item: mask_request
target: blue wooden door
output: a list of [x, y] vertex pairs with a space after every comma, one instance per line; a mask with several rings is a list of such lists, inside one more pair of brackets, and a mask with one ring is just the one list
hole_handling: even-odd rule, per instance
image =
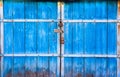
[[[117, 62], [117, 23], [108, 20], [117, 20], [117, 0], [78, 0], [72, 1], [74, 0], [60, 2], [56, 1], [37, 1], [29, 0], [31, 1], [25, 0], [26, 1], [20, 0], [3, 0], [3, 17], [1, 21], [3, 28], [3, 51], [1, 51], [1, 77], [119, 77], [118, 73]], [[59, 30], [63, 30], [63, 33], [55, 33], [54, 31], [55, 29]], [[59, 27], [60, 21], [62, 22], [63, 26]]]
[[[0, 76], [5, 77], [57, 77], [59, 76], [58, 71], [59, 73], [58, 62], [58, 54], [57, 46], [58, 44], [57, 39], [57, 35], [54, 31], [57, 27], [57, 22], [52, 22], [52, 20], [57, 20], [57, 2], [44, 2], [30, 1], [18, 0], [20, 1], [12, 0], [4, 0], [3, 3], [3, 11], [4, 17], [3, 19], [7, 21], [2, 25], [4, 25], [4, 46], [2, 72], [3, 75]], [[7, 22], [9, 21], [10, 19], [10, 22]]]
[[[107, 22], [107, 20], [113, 20], [117, 19], [117, 1], [115, 0], [79, 0], [81, 1], [71, 2], [66, 2], [64, 5], [64, 29], [64, 51], [63, 49], [64, 57], [64, 61], [63, 65], [64, 69], [64, 77], [117, 77], [117, 57], [113, 57], [117, 55], [117, 23], [113, 22]], [[112, 55], [114, 55], [113, 56], [109, 56]], [[98, 21], [100, 20], [101, 22]], [[106, 20], [105, 22], [103, 21]]]

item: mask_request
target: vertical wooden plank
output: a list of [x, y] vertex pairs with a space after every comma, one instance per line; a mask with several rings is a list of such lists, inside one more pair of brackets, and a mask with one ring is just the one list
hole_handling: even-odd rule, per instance
[[[36, 30], [37, 26], [36, 28], [36, 23], [26, 22], [25, 25], [25, 49], [26, 53], [34, 53], [35, 55], [36, 51]], [[35, 2], [29, 1], [25, 1], [24, 5], [25, 13], [25, 18], [27, 19], [31, 18], [29, 19], [34, 19], [32, 18], [36, 19], [37, 17], [37, 3]]]
[[50, 64], [49, 62], [49, 77], [58, 77], [57, 74], [58, 69], [57, 66], [57, 58], [55, 57], [50, 57], [49, 60]]
[[106, 54], [107, 52], [107, 23], [96, 23], [96, 52], [97, 50], [96, 54]]
[[4, 57], [4, 59], [3, 63], [4, 63], [3, 69], [4, 73], [3, 71], [3, 77], [13, 77], [13, 66], [12, 68], [13, 64], [13, 58], [11, 57]]
[[13, 45], [14, 50], [14, 54], [18, 53], [17, 54], [25, 53], [24, 48], [24, 23], [20, 23], [16, 22], [12, 24], [14, 25], [14, 32], [13, 37], [14, 41], [13, 39], [14, 44]]
[[[84, 32], [83, 34], [84, 27], [83, 23], [73, 23], [73, 54], [83, 54], [84, 52], [83, 53], [84, 49], [84, 47], [83, 44], [84, 46], [83, 41], [84, 41], [83, 36]], [[84, 76], [83, 73], [84, 69], [83, 58], [73, 58], [73, 77], [79, 77], [80, 75], [80, 77]]]
[[[108, 23], [108, 36], [107, 34], [108, 38], [108, 55], [111, 54], [112, 54], [116, 55], [117, 53], [117, 41], [116, 43], [117, 39], [117, 29], [116, 25], [118, 24], [114, 23]], [[117, 77], [117, 65], [116, 67], [117, 63], [117, 59], [113, 58], [108, 58], [108, 72], [107, 76], [110, 77]], [[115, 1], [108, 1], [108, 11], [107, 9], [108, 13], [108, 19], [116, 19], [117, 15], [117, 0], [113, 0]]]
[[[57, 35], [53, 32], [56, 27], [57, 29], [56, 23], [51, 23], [41, 22], [43, 23], [38, 23], [38, 31], [37, 29], [38, 33], [37, 38], [38, 44], [37, 42], [38, 48], [38, 53], [48, 54], [51, 53], [57, 53]], [[39, 2], [38, 5], [38, 18], [45, 19], [56, 19], [57, 17], [57, 3], [47, 2]], [[51, 66], [55, 65], [53, 63], [53, 62], [56, 63], [56, 60], [55, 60], [56, 58], [51, 57], [53, 58], [48, 57], [50, 58], [46, 57], [39, 57], [38, 66], [41, 64], [43, 65], [37, 69], [40, 69], [41, 74], [38, 74], [38, 76], [49, 76], [49, 72], [50, 73], [54, 73], [52, 74], [50, 74], [50, 77], [52, 76], [56, 76], [56, 67], [53, 68], [55, 69], [51, 69]], [[39, 63], [40, 60], [42, 63]], [[54, 59], [55, 61], [53, 61]]]
[[[97, 50], [96, 54], [106, 54], [107, 53], [106, 49], [107, 51], [107, 23], [96, 23], [96, 52]], [[103, 1], [97, 0], [96, 3], [96, 10], [97, 14], [96, 15], [96, 19], [107, 19], [107, 12], [106, 14], [107, 10], [107, 1]], [[102, 4], [103, 7], [101, 7]]]
[[[82, 23], [72, 23], [73, 29], [72, 43], [73, 45], [73, 53], [71, 54], [83, 54], [84, 52], [84, 24]], [[85, 16], [84, 11], [84, 1], [83, 0], [76, 2], [74, 2], [72, 7], [74, 8], [71, 10], [70, 9], [72, 17], [73, 21], [75, 19], [84, 19], [84, 14]], [[72, 67], [73, 71], [72, 70], [73, 73], [73, 77], [83, 77], [84, 75], [84, 63], [83, 58], [73, 58], [73, 64], [72, 65], [73, 69]], [[80, 13], [79, 11], [80, 9]]]
[[83, 23], [73, 23], [73, 54], [83, 54], [84, 52], [83, 53], [84, 49], [84, 27]]
[[[107, 23], [96, 23], [96, 54], [107, 54]], [[106, 0], [100, 1], [102, 0], [97, 0], [96, 3], [96, 17], [94, 18], [99, 19], [107, 19], [107, 1]], [[97, 58], [96, 61], [96, 77], [106, 77], [107, 73], [107, 59], [103, 58]], [[102, 4], [102, 8], [101, 6]]]
[[73, 77], [83, 77], [84, 75], [84, 63], [83, 58], [73, 58]]
[[[85, 42], [85, 54], [94, 54], [96, 49], [94, 48], [96, 48], [95, 43], [95, 32], [96, 34], [95, 29], [95, 23], [85, 23], [84, 27], [85, 25], [85, 40], [84, 38]], [[93, 41], [94, 41], [94, 42], [93, 43]]]
[[[14, 39], [13, 41], [14, 43], [13, 47], [14, 49], [14, 53], [24, 53], [24, 23], [20, 22], [20, 23], [15, 22], [17, 23], [13, 23], [14, 27], [14, 37], [13, 35]], [[13, 0], [13, 19], [21, 19], [19, 18], [24, 19], [24, 1], [15, 1]]]
[[[72, 45], [73, 43], [73, 54], [83, 54], [84, 52], [83, 53], [84, 49], [84, 43], [83, 45], [84, 41], [83, 43], [84, 39], [83, 36], [84, 32], [83, 34], [84, 28], [84, 27], [83, 23], [72, 23], [73, 25], [72, 24], [73, 28], [73, 34], [72, 38], [74, 39], [72, 39], [73, 41]], [[79, 77], [80, 75], [80, 77], [84, 76], [83, 73], [84, 69], [83, 58], [73, 58], [73, 66], [72, 64], [73, 68], [73, 77]]]
[[24, 4], [25, 16], [24, 15], [25, 19], [36, 19], [38, 15], [37, 14], [37, 2], [31, 1], [25, 1]]
[[95, 72], [96, 72], [95, 68], [96, 70], [95, 62], [95, 58], [85, 58], [85, 74], [84, 72], [85, 75], [83, 76], [88, 77], [95, 77]]
[[94, 77], [110, 77], [108, 76], [107, 75], [107, 61], [106, 60], [108, 59], [104, 58], [96, 58], [96, 76]]
[[108, 13], [108, 19], [116, 19], [117, 17], [117, 8], [118, 10], [117, 6], [118, 7], [117, 3], [118, 5], [118, 0], [114, 0], [113, 2], [113, 0], [109, 0], [108, 3], [108, 7], [107, 5], [108, 9], [107, 7], [108, 11], [107, 9]]
[[5, 34], [4, 39], [4, 54], [12, 54], [13, 52], [13, 24], [11, 23], [4, 23], [4, 36]]
[[[73, 28], [73, 23], [65, 23], [64, 26], [64, 54], [72, 54], [73, 52], [73, 30], [72, 32]], [[64, 77], [72, 77], [73, 75], [73, 59], [71, 58], [66, 58], [68, 57], [64, 58]], [[73, 3], [65, 3], [64, 8], [64, 19], [73, 19]]]
[[65, 3], [64, 7], [65, 5], [64, 10], [64, 19], [72, 19], [73, 15], [72, 16], [73, 12], [73, 3]]
[[13, 14], [12, 12], [13, 16], [13, 19], [24, 19], [24, 1], [20, 1], [12, 0], [12, 4], [13, 8], [12, 7], [13, 10]]
[[[95, 42], [92, 41], [95, 41], [95, 23], [86, 23], [84, 24], [85, 30], [85, 35], [84, 35], [85, 37], [84, 41], [85, 39], [85, 54], [94, 54], [95, 52]], [[85, 19], [94, 19], [95, 17], [95, 0], [94, 1], [86, 0], [85, 1], [85, 9], [84, 13], [85, 15]]]
[[2, 1], [4, 2], [3, 9], [6, 9], [4, 10], [3, 11], [4, 15], [4, 19], [12, 19], [13, 14], [13, 10], [12, 6], [13, 4], [12, 0], [7, 1], [7, 0]]
[[[96, 32], [95, 31], [96, 28], [95, 23], [84, 23], [84, 27], [85, 29], [84, 34], [85, 32], [84, 37], [84, 50], [85, 52], [83, 53], [88, 54], [95, 54], [96, 48], [96, 44], [95, 46], [96, 41], [95, 43], [96, 37], [95, 39], [96, 34], [95, 36]], [[95, 19], [95, 14], [96, 16], [95, 12], [96, 8], [95, 10], [95, 4], [96, 6], [95, 1], [96, 0], [90, 1], [92, 0], [85, 0], [84, 5], [85, 9], [84, 13], [85, 15], [84, 19]], [[95, 64], [95, 58], [85, 58], [85, 64], [84, 62], [85, 67], [84, 65], [85, 69], [84, 76], [87, 77], [94, 77], [95, 75], [95, 71], [96, 73], [95, 68], [96, 68], [94, 64]]]
[[117, 53], [117, 41], [116, 43], [117, 39], [117, 26], [116, 25], [118, 24], [114, 23], [108, 23], [108, 35], [107, 33], [108, 39], [108, 54], [112, 54], [116, 55]]
[[[72, 32], [73, 34], [72, 27], [73, 27], [72, 23], [65, 23], [64, 28], [64, 36], [65, 34], [64, 39], [65, 39], [64, 42], [65, 42], [64, 45], [64, 54], [72, 54], [73, 52], [72, 47], [73, 49], [72, 36], [73, 35]], [[73, 73], [72, 62], [73, 61], [72, 58], [64, 58], [64, 76], [67, 77], [72, 77]]]
[[35, 54], [36, 52], [36, 23], [27, 22], [26, 24], [25, 22], [25, 52], [27, 53], [31, 53]]
[[25, 69], [24, 71], [25, 66], [24, 62], [25, 63], [24, 59], [25, 61], [25, 57], [14, 57], [13, 67], [14, 65], [13, 71], [14, 69], [13, 73], [13, 77], [24, 77]]
[[[36, 35], [37, 37], [36, 32], [37, 32], [36, 28], [37, 30], [36, 23], [32, 22], [34, 23], [30, 22], [26, 22], [25, 25], [24, 30], [25, 28], [25, 53], [32, 54], [36, 54], [36, 46], [37, 48], [36, 43]], [[37, 77], [37, 58], [35, 57], [26, 57], [25, 60], [25, 77]], [[25, 7], [25, 19], [30, 19], [28, 18], [32, 19], [36, 19], [37, 17], [37, 3], [36, 2], [28, 1], [27, 1], [23, 4], [25, 4], [24, 9]]]
[[108, 58], [108, 72], [107, 77], [117, 77], [117, 59], [115, 58]]
[[[13, 52], [13, 24], [11, 23], [4, 23], [4, 36], [5, 34], [4, 39], [4, 43], [3, 41], [4, 45], [4, 54], [12, 54]], [[3, 68], [3, 77], [13, 77], [13, 58], [11, 57], [4, 57], [3, 60], [3, 65], [4, 63]], [[5, 10], [3, 10], [4, 16], [2, 16], [6, 19], [12, 19], [13, 10], [12, 7], [12, 1], [10, 1], [4, 0], [4, 4], [3, 9], [7, 9]]]
[[[65, 43], [64, 46], [64, 53], [67, 54], [83, 54], [83, 30], [84, 30], [83, 23], [65, 23], [64, 30], [65, 31], [64, 34]], [[68, 77], [68, 76], [70, 77], [79, 76], [83, 76], [83, 70], [84, 70], [82, 66], [84, 65], [83, 63], [83, 59], [81, 58], [65, 58], [64, 69], [65, 69], [64, 72], [65, 76]], [[84, 8], [83, 4], [84, 5], [83, 1], [78, 2], [80, 1], [76, 2], [70, 3], [65, 3], [64, 12], [65, 12], [64, 15], [65, 18], [63, 19], [82, 19], [84, 18], [84, 14], [83, 13]], [[80, 10], [81, 12], [78, 11]]]
[[37, 60], [36, 62], [36, 57], [26, 57], [25, 60], [25, 77], [37, 77], [36, 74], [36, 66], [37, 62], [36, 64]]
[[73, 67], [72, 58], [64, 58], [64, 77], [73, 77], [73, 70], [72, 65]]
[[[107, 1], [105, 0], [100, 1], [102, 0], [96, 0], [96, 12], [95, 16], [97, 16], [94, 18], [99, 19], [106, 19], [107, 17], [107, 12], [106, 14], [107, 10]], [[102, 8], [101, 6], [102, 4]]]
[[92, 0], [84, 0], [84, 7], [85, 7], [84, 11], [84, 15], [85, 17], [83, 18], [88, 19], [95, 19], [95, 14], [96, 16], [95, 11], [95, 0], [90, 1]]

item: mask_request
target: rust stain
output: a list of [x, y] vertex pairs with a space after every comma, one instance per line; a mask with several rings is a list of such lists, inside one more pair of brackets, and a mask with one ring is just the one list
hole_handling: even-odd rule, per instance
[[25, 71], [25, 77], [36, 77], [36, 72], [29, 71]]
[[82, 74], [78, 73], [75, 77], [83, 77]]
[[92, 74], [86, 74], [86, 77], [94, 77], [94, 75]]
[[24, 77], [24, 74], [20, 72], [19, 72], [15, 74], [14, 77]]
[[10, 70], [7, 75], [4, 76], [6, 77], [12, 77], [12, 70]]
[[117, 31], [118, 29], [117, 33], [118, 31], [117, 36], [117, 47], [118, 51], [117, 51], [119, 55], [120, 53], [120, 24], [117, 25]]
[[[19, 71], [16, 73], [14, 73], [14, 77], [56, 77], [56, 74], [51, 71], [46, 70], [42, 71], [33, 72], [33, 71], [28, 70], [24, 72], [23, 71]], [[12, 77], [12, 71], [11, 71], [7, 73], [5, 77]]]
[[118, 0], [118, 18], [120, 18], [120, 0]]

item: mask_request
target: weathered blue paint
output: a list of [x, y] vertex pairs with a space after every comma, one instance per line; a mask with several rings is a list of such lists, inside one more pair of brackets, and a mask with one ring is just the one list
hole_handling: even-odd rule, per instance
[[[57, 29], [57, 23], [55, 22], [24, 22], [10, 22], [8, 23], [4, 23], [4, 54], [37, 54], [52, 54], [50, 53], [56, 54], [58, 53], [57, 48], [57, 35], [58, 34], [54, 33], [54, 29]], [[73, 23], [68, 22], [64, 23], [64, 54], [102, 54], [115, 54], [115, 56], [117, 52], [116, 47], [116, 34], [117, 32], [116, 27], [116, 23]], [[50, 76], [48, 77], [58, 77], [57, 73], [58, 69], [57, 64], [57, 57], [44, 57], [37, 56], [35, 57], [4, 57], [4, 66], [3, 71], [4, 77], [7, 77], [7, 75], [10, 75], [10, 77], [15, 77], [19, 74], [23, 77], [28, 77], [32, 76], [33, 77], [37, 77], [41, 76], [44, 77], [48, 75]], [[116, 58], [72, 58], [73, 57], [67, 58], [65, 56], [64, 61], [64, 76], [67, 77], [86, 77], [90, 76], [95, 77], [115, 77], [117, 76], [116, 71], [117, 73], [117, 63]], [[71, 20], [78, 19], [102, 19], [100, 20], [107, 19], [116, 19], [117, 15], [117, 1], [97, 0], [83, 0], [76, 2], [64, 3], [64, 19], [73, 19]], [[4, 19], [54, 19], [56, 20], [58, 15], [57, 14], [57, 3], [55, 2], [29, 2], [17, 1], [19, 2], [14, 1], [10, 1], [4, 0]]]
[[[27, 61], [25, 61], [25, 58], [26, 57], [13, 57], [13, 62], [14, 60], [13, 65], [15, 66], [11, 68], [13, 68], [13, 77], [18, 77], [20, 75], [22, 77], [24, 77], [25, 73], [24, 75], [25, 71], [25, 62], [27, 63]], [[31, 60], [32, 59], [28, 60], [31, 61]], [[30, 64], [32, 64], [31, 62]], [[34, 62], [33, 61], [33, 63], [34, 63]]]
[[[12, 23], [4, 23], [4, 35], [6, 35], [4, 38], [5, 42], [4, 40], [4, 52], [5, 54], [9, 54], [13, 53], [13, 27]], [[12, 26], [9, 26], [10, 25]]]
[[[55, 54], [58, 52], [57, 49], [57, 34], [53, 32], [55, 31], [53, 30], [57, 28], [57, 23], [53, 22], [49, 23], [44, 22], [40, 23], [30, 22], [13, 22], [9, 23], [4, 23], [4, 54], [35, 54], [39, 53], [46, 54], [51, 54], [51, 53]], [[9, 75], [10, 73], [10, 77], [18, 77], [18, 75], [22, 77], [37, 77], [41, 75], [44, 76], [54, 77], [58, 76], [57, 73], [58, 69], [57, 64], [57, 57], [41, 57], [37, 56], [39, 57], [10, 57], [4, 58], [4, 77], [8, 77], [5, 75]], [[57, 19], [57, 4], [56, 2], [52, 3], [53, 2], [41, 2], [17, 1], [8, 1], [4, 0], [4, 19], [45, 19]]]
[[[100, 55], [104, 54], [108, 54], [108, 55], [112, 54], [116, 55], [117, 53], [117, 49], [116, 51], [117, 45], [116, 47], [117, 40], [116, 42], [117, 32], [116, 23], [69, 23], [69, 22], [64, 24], [64, 38], [65, 42], [64, 47], [64, 54], [100, 54]], [[92, 0], [94, 1], [88, 0], [83, 0], [85, 1], [81, 1], [70, 3], [65, 3], [64, 8], [64, 19], [73, 19], [71, 20], [78, 19], [102, 19], [100, 20], [107, 19], [116, 19], [117, 15], [117, 0], [113, 1], [114, 0], [109, 1], [105, 0]], [[75, 74], [77, 75], [77, 73], [73, 74], [75, 73], [74, 72], [80, 69], [84, 71], [80, 72], [82, 71], [77, 72], [80, 73], [82, 77], [104, 77], [116, 77], [117, 73], [117, 63], [116, 58], [112, 59], [113, 58], [108, 59], [110, 58], [74, 58], [70, 57], [72, 58], [65, 58], [64, 61], [65, 61], [64, 66], [64, 74], [71, 77], [71, 76], [75, 77]], [[77, 67], [77, 61], [82, 63], [81, 64]], [[77, 68], [75, 68], [76, 66]]]

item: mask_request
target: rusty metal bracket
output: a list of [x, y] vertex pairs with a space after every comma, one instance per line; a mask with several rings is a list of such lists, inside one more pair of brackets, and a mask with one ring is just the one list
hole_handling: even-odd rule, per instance
[[65, 38], [61, 37], [60, 42], [60, 44], [64, 44], [64, 39]]
[[59, 33], [63, 33], [63, 30], [59, 29], [54, 29], [54, 32]]

